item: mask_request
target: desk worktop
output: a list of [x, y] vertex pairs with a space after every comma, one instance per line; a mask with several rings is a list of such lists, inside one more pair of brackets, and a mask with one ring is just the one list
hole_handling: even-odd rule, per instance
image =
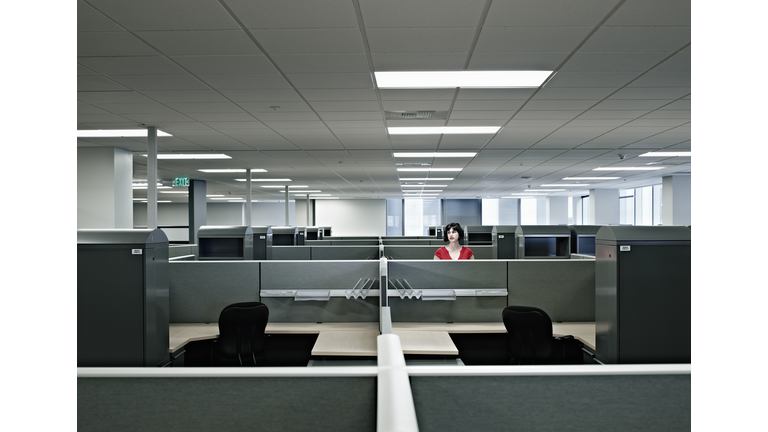
[[[376, 337], [379, 333], [379, 324], [375, 322], [355, 322], [353, 323], [267, 323], [265, 334], [319, 334], [318, 339], [313, 350], [312, 355], [355, 355], [376, 356]], [[400, 336], [404, 354], [430, 354], [457, 355], [458, 351], [450, 338], [449, 333], [507, 333], [503, 323], [489, 322], [455, 323], [416, 323], [394, 322], [392, 332]], [[188, 343], [199, 340], [214, 339], [218, 337], [218, 323], [175, 323], [170, 325], [169, 352], [174, 353]], [[553, 336], [572, 335], [594, 350], [596, 337], [594, 321], [579, 323], [553, 323]]]

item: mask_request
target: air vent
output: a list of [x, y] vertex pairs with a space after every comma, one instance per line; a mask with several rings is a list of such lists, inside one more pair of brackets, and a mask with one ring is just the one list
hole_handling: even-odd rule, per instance
[[407, 112], [399, 111], [394, 112], [392, 111], [385, 111], [386, 119], [389, 120], [442, 120], [447, 119], [448, 111], [411, 111]]

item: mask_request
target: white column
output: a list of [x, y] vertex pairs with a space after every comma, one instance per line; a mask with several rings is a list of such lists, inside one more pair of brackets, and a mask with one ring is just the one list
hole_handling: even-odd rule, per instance
[[133, 152], [124, 149], [111, 147], [79, 147], [77, 151], [77, 228], [133, 228], [133, 195], [132, 186]]
[[156, 127], [149, 127], [147, 138], [147, 157], [148, 161], [147, 168], [147, 180], [148, 184], [147, 193], [147, 229], [157, 229], [157, 213], [158, 209], [157, 204], [157, 131]]
[[674, 175], [662, 177], [662, 225], [668, 225], [687, 226], [691, 225], [691, 179], [690, 175]]
[[591, 189], [589, 202], [590, 208], [590, 224], [599, 225], [618, 225], [620, 221], [619, 204], [619, 189]]
[[246, 171], [246, 193], [245, 216], [245, 226], [252, 226], [252, 172], [249, 167]]
[[547, 224], [552, 225], [568, 225], [568, 197], [547, 197], [547, 211], [548, 219]]
[[290, 226], [289, 215], [289, 188], [287, 184], [285, 187], [285, 226]]

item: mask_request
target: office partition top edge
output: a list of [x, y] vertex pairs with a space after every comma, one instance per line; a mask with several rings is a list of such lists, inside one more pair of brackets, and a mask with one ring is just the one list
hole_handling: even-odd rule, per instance
[[691, 364], [651, 364], [629, 365], [596, 365], [572, 365], [512, 366], [407, 366], [408, 374], [413, 377], [446, 376], [549, 376], [558, 375], [562, 376], [629, 375], [691, 375]]
[[241, 377], [377, 377], [377, 366], [351, 366], [339, 367], [330, 366], [314, 368], [278, 367], [244, 368], [238, 367], [222, 367], [218, 368], [204, 367], [162, 368], [127, 367], [102, 368], [78, 367], [77, 372], [77, 378], [199, 378], [203, 377], [218, 378]]
[[138, 244], [161, 243], [168, 243], [168, 239], [165, 233], [160, 229], [77, 229], [77, 244]]
[[691, 241], [691, 230], [683, 226], [604, 226], [596, 233], [596, 240], [615, 241], [630, 241], [634, 240], [645, 241]]

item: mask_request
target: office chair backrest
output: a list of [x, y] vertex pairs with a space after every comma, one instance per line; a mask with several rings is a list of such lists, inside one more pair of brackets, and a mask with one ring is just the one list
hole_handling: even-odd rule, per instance
[[503, 310], [502, 317], [508, 336], [508, 355], [512, 364], [547, 364], [551, 358], [553, 353], [553, 346], [552, 323], [550, 317], [542, 310], [538, 308], [525, 306], [508, 306]]
[[220, 314], [218, 323], [219, 327], [218, 354], [222, 361], [233, 365], [250, 366], [260, 365], [264, 361], [265, 349], [265, 330], [268, 320], [269, 312], [267, 306], [259, 302], [245, 302], [232, 304], [225, 307]]

